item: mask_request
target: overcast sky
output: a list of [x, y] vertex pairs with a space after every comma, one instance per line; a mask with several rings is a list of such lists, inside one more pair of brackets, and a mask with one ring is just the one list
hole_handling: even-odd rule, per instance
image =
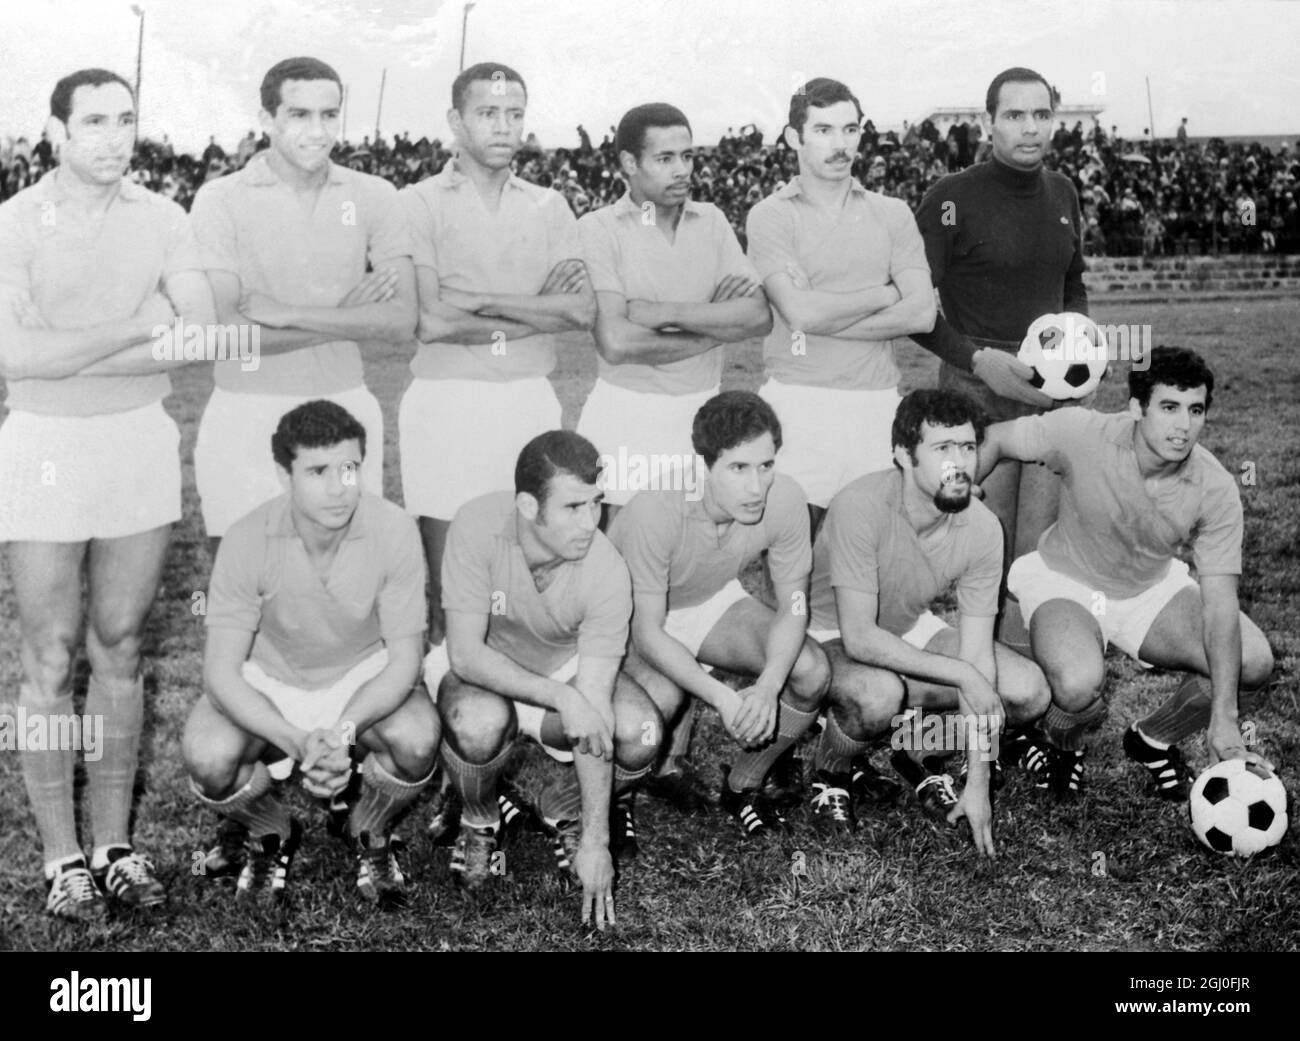
[[[529, 85], [528, 125], [547, 146], [576, 143], [575, 125], [582, 122], [596, 140], [629, 106], [648, 100], [670, 101], [687, 111], [699, 140], [711, 144], [726, 127], [756, 121], [769, 141], [781, 126], [794, 84], [824, 74], [847, 81], [880, 128], [920, 117], [937, 105], [980, 105], [987, 82], [1003, 67], [1029, 64], [1058, 86], [1066, 103], [1104, 102], [1103, 122], [1134, 138], [1148, 125], [1145, 76], [1150, 76], [1156, 133], [1170, 136], [1184, 114], [1194, 135], [1298, 133], [1300, 2], [916, 0], [478, 0], [469, 16], [465, 61], [498, 60], [517, 68]], [[141, 132], [156, 137], [166, 131], [181, 148], [200, 147], [211, 133], [228, 148], [256, 122], [258, 85], [266, 68], [283, 57], [308, 53], [334, 64], [349, 87], [346, 133], [354, 141], [375, 128], [381, 73], [387, 67], [382, 129], [445, 136], [450, 83], [458, 68], [463, 4], [433, 0], [146, 0]], [[59, 75], [83, 66], [102, 65], [134, 78], [138, 18], [121, 0], [0, 0], [0, 135], [38, 135], [48, 115], [48, 94]]]

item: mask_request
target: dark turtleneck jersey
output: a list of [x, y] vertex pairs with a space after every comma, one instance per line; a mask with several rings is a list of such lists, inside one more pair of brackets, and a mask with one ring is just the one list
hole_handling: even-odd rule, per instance
[[912, 336], [917, 343], [959, 369], [970, 372], [973, 353], [982, 346], [1017, 350], [1031, 321], [1046, 313], [1087, 311], [1079, 202], [1075, 188], [1066, 176], [1042, 167], [1024, 172], [993, 159], [940, 179], [926, 194], [916, 215], [942, 309], [933, 332]]

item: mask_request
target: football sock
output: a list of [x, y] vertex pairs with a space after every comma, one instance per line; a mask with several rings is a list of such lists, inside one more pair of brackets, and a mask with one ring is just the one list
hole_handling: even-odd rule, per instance
[[614, 766], [614, 772], [613, 790], [616, 795], [628, 791], [640, 780], [649, 774], [652, 767], [650, 765], [634, 770], [630, 770], [621, 766], [616, 762]]
[[1107, 715], [1108, 709], [1104, 699], [1100, 698], [1079, 712], [1066, 712], [1054, 703], [1050, 705], [1041, 722], [1042, 731], [1049, 742], [1062, 750], [1078, 751], [1084, 749], [1086, 732], [1101, 725]]
[[382, 839], [387, 833], [388, 826], [395, 816], [413, 802], [434, 777], [433, 769], [424, 779], [413, 782], [405, 782], [395, 777], [381, 765], [373, 753], [363, 761], [360, 771], [362, 780], [360, 796], [350, 815], [350, 832], [355, 837], [367, 831], [373, 837]]
[[1212, 697], [1210, 680], [1196, 674], [1187, 674], [1172, 696], [1151, 713], [1136, 724], [1139, 734], [1147, 739], [1154, 745], [1170, 746], [1206, 728], [1209, 724]]
[[90, 869], [94, 872], [101, 872], [108, 867], [110, 860], [110, 852], [115, 849], [124, 849], [129, 851], [133, 848], [125, 844], [110, 844], [112, 845], [97, 846], [93, 851], [90, 863]]
[[869, 742], [856, 740], [847, 735], [838, 722], [836, 710], [832, 709], [826, 713], [826, 722], [819, 740], [814, 760], [816, 770], [832, 774], [843, 774], [850, 773], [852, 769], [851, 762], [855, 756], [868, 752], [870, 748]]
[[441, 750], [442, 760], [453, 783], [461, 796], [463, 805], [462, 821], [473, 827], [480, 828], [494, 825], [499, 821], [500, 811], [496, 796], [498, 780], [508, 761], [512, 746], [509, 742], [495, 757], [483, 764], [473, 764], [460, 757], [451, 746], [450, 742], [444, 739]]
[[89, 679], [85, 704], [86, 717], [99, 717], [100, 745], [97, 759], [86, 756], [85, 768], [87, 775], [93, 836], [96, 846], [129, 845], [129, 820], [138, 761], [138, 753], [144, 716], [143, 679], [138, 676], [128, 683], [106, 682], [92, 674]]
[[55, 859], [45, 861], [43, 867], [45, 879], [48, 881], [52, 880], [62, 867], [80, 862], [84, 865], [84, 856], [80, 851], [78, 853]]
[[245, 825], [253, 837], [260, 837], [274, 833], [287, 840], [291, 830], [290, 819], [286, 808], [272, 792], [272, 779], [265, 765], [259, 762], [254, 764], [252, 774], [246, 784], [226, 799], [213, 799], [204, 794], [195, 781], [191, 778], [191, 789], [200, 801], [221, 815]]
[[[75, 751], [69, 748], [34, 750], [28, 746], [21, 752], [21, 761], [25, 785], [40, 835], [46, 864], [62, 863], [83, 855], [77, 839], [74, 800], [74, 779]], [[30, 714], [71, 715], [73, 704], [70, 690], [62, 693], [52, 702], [39, 702], [34, 686], [24, 683], [20, 688], [20, 703]]]
[[670, 730], [666, 753], [663, 758], [662, 772], [669, 772], [679, 769], [681, 760], [689, 758], [690, 747], [697, 715], [697, 698], [687, 695], [684, 705], [676, 722]]
[[728, 783], [734, 792], [758, 787], [775, 761], [816, 721], [819, 713], [817, 709], [805, 712], [796, 711], [782, 700], [779, 707], [775, 738], [761, 749], [754, 751], [747, 751], [738, 756], [728, 778]]
[[582, 795], [576, 769], [571, 764], [561, 768], [559, 775], [542, 793], [538, 801], [538, 809], [545, 820], [553, 826], [560, 821], [581, 819], [582, 811]]

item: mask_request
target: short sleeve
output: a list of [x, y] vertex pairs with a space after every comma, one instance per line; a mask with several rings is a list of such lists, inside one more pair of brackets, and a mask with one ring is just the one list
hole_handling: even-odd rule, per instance
[[806, 497], [794, 479], [779, 477], [773, 486], [768, 505], [769, 517], [765, 517], [764, 525], [771, 523], [771, 540], [768, 551], [768, 564], [774, 585], [806, 590], [812, 567], [812, 551], [810, 533], [810, 523]]
[[594, 292], [613, 292], [626, 295], [626, 287], [618, 268], [618, 252], [613, 233], [614, 215], [602, 216], [603, 211], [597, 211], [586, 215], [577, 222], [581, 252]]
[[547, 190], [545, 220], [547, 230], [548, 252], [548, 272], [558, 264], [566, 260], [582, 258], [583, 254], [577, 219], [562, 195], [552, 190]]
[[828, 549], [828, 569], [831, 588], [841, 587], [875, 595], [879, 593], [877, 534], [869, 520], [871, 509], [863, 510], [857, 496], [840, 494], [833, 499], [824, 520]]
[[230, 529], [220, 543], [210, 578], [205, 623], [209, 628], [226, 628], [255, 633], [260, 627], [262, 615], [262, 600], [261, 575], [267, 544], [264, 533], [262, 512], [258, 511], [251, 524], [239, 523]]
[[423, 193], [417, 185], [410, 185], [398, 191], [398, 202], [410, 235], [413, 261], [416, 267], [425, 267], [438, 271], [437, 253], [434, 235], [433, 216]]
[[452, 610], [475, 614], [489, 615], [492, 602], [492, 593], [490, 572], [493, 531], [484, 529], [478, 512], [463, 506], [450, 525], [441, 566], [441, 603], [444, 610]]
[[164, 278], [185, 271], [204, 272], [205, 266], [202, 260], [199, 244], [189, 217], [179, 205], [167, 203], [167, 228], [164, 260], [162, 273]]
[[1198, 575], [1240, 575], [1242, 571], [1242, 543], [1244, 535], [1243, 507], [1237, 487], [1226, 474], [1217, 474], [1218, 479], [1211, 482], [1206, 489], [1202, 511], [1193, 533], [1193, 560]]
[[377, 608], [381, 636], [386, 641], [418, 634], [424, 631], [427, 625], [426, 576], [423, 548], [415, 521], [410, 517], [399, 512], [384, 532], [385, 572], [377, 597]]
[[745, 254], [731, 225], [720, 209], [713, 208], [711, 214], [714, 225], [713, 233], [717, 242], [718, 267], [714, 279], [715, 284], [731, 275], [741, 275], [761, 282], [754, 264]]
[[901, 272], [909, 270], [922, 270], [929, 276], [930, 268], [925, 245], [916, 221], [908, 207], [899, 200], [890, 200], [888, 223], [891, 239], [890, 278]]
[[1083, 408], [1063, 408], [1039, 415], [1031, 416], [999, 424], [999, 431], [1007, 449], [1004, 453], [1021, 460], [1042, 462], [1060, 473], [1068, 470], [1071, 452], [1086, 451], [1095, 454], [1103, 432], [1102, 424], [1095, 423], [1093, 412]]
[[663, 507], [670, 497], [643, 492], [635, 495], [616, 517], [611, 527], [610, 538], [625, 562], [634, 595], [667, 595], [672, 551], [680, 536], [680, 526]]
[[198, 243], [202, 265], [205, 270], [221, 270], [239, 275], [238, 237], [235, 221], [227, 203], [228, 187], [219, 180], [201, 188], [194, 199], [190, 213], [192, 228]]
[[385, 261], [401, 257], [410, 257], [413, 253], [412, 233], [395, 188], [386, 182], [379, 181], [375, 183], [367, 183], [365, 187], [372, 195], [371, 201], [374, 211], [367, 243], [368, 256], [371, 266], [376, 268]]
[[789, 263], [797, 262], [794, 247], [793, 224], [788, 205], [776, 197], [770, 197], [751, 208], [747, 217], [746, 230], [749, 257], [761, 281], [775, 274], [785, 271]]
[[956, 581], [958, 608], [963, 617], [990, 617], [998, 615], [998, 599], [1002, 579], [1003, 537], [1000, 525], [988, 511], [968, 514], [970, 520], [965, 529], [969, 542], [965, 569]]
[[12, 287], [29, 294], [31, 287], [30, 271], [33, 255], [31, 239], [27, 233], [20, 218], [22, 202], [12, 202], [0, 207], [0, 286]]
[[626, 653], [633, 603], [628, 569], [610, 545], [605, 541], [601, 559], [592, 562], [599, 566], [584, 569], [584, 574], [591, 575], [591, 582], [586, 592], [585, 610], [579, 628], [577, 646], [579, 657], [621, 659]]

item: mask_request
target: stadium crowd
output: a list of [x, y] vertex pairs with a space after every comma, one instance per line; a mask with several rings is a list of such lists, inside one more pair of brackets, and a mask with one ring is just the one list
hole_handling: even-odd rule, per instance
[[[1093, 256], [1300, 252], [1300, 206], [1296, 198], [1300, 156], [1293, 145], [1273, 150], [1257, 142], [1188, 141], [1185, 134], [1155, 142], [1130, 142], [1096, 124], [1086, 134], [1080, 122], [1071, 130], [1059, 124], [1046, 165], [1070, 175], [1078, 191], [1085, 224], [1085, 252]], [[983, 159], [987, 144], [977, 123], [954, 123], [944, 136], [930, 120], [881, 133], [867, 120], [853, 174], [870, 189], [905, 200], [914, 211], [928, 187], [945, 174]], [[796, 156], [781, 139], [769, 146], [752, 123], [723, 135], [716, 147], [700, 147], [694, 181], [694, 198], [713, 202], [725, 212], [743, 242], [745, 218], [750, 207], [780, 187], [796, 173]], [[624, 190], [613, 145], [613, 127], [597, 145], [580, 124], [577, 146], [545, 150], [531, 133], [517, 159], [517, 173], [526, 180], [562, 191], [577, 216], [615, 201]], [[230, 154], [212, 139], [199, 156], [176, 152], [168, 138], [138, 141], [133, 177], [187, 208], [203, 182], [239, 168], [267, 142], [250, 131]], [[441, 140], [398, 133], [391, 140], [378, 136], [336, 146], [335, 161], [383, 177], [400, 188], [438, 172], [452, 154]], [[38, 180], [58, 159], [55, 148], [44, 133], [34, 144], [25, 138], [0, 142], [0, 202]]]

